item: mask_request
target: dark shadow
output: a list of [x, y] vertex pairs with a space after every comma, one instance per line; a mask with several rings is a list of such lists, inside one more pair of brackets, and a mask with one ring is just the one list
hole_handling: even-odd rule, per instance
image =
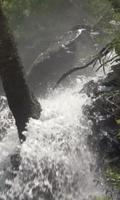
[[8, 26], [7, 21], [4, 15], [2, 10], [2, 6], [0, 4], [0, 74], [3, 86], [8, 102], [8, 104], [12, 112], [15, 119], [18, 130], [20, 140], [25, 140], [25, 136], [22, 133], [25, 129], [26, 124], [28, 121], [30, 117], [32, 117], [36, 119], [38, 119], [40, 115], [41, 109], [40, 105], [32, 93], [30, 92], [24, 77], [23, 68], [22, 64], [18, 55], [18, 54], [15, 42], [12, 34]]

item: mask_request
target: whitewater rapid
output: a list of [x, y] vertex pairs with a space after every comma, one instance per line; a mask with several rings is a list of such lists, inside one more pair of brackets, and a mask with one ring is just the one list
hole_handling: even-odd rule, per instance
[[[7, 129], [7, 133], [4, 138], [0, 143], [0, 200], [95, 200], [99, 197], [104, 197], [105, 193], [104, 184], [101, 182], [97, 185], [96, 170], [97, 166], [96, 153], [91, 152], [88, 145], [88, 136], [92, 134], [91, 123], [83, 113], [83, 109], [85, 105], [91, 105], [91, 99], [84, 93], [80, 93], [82, 86], [90, 80], [82, 76], [79, 76], [73, 85], [66, 89], [60, 88], [55, 91], [51, 91], [45, 99], [39, 99], [43, 110], [39, 120], [30, 119], [30, 120], [27, 126], [27, 130], [25, 133], [28, 139], [20, 146], [16, 129], [14, 123]], [[21, 158], [21, 163], [18, 171], [14, 173], [10, 161], [10, 156], [19, 151]]]

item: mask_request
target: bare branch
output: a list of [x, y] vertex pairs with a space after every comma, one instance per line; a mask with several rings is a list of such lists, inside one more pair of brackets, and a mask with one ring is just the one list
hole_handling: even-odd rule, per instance
[[[115, 56], [111, 58], [107, 58], [108, 54], [113, 50], [114, 46], [115, 45], [113, 45], [116, 40], [114, 39], [109, 43], [102, 49], [101, 50], [98, 54], [94, 56], [92, 60], [81, 67], [76, 67], [71, 69], [63, 74], [57, 82], [54, 87], [54, 90], [57, 86], [58, 88], [58, 86], [61, 82], [62, 81], [68, 76], [76, 71], [87, 68], [88, 67], [93, 64], [93, 69], [97, 64], [98, 61], [100, 65], [99, 67], [98, 67], [96, 71], [98, 71], [102, 66], [103, 68], [104, 74], [105, 72], [105, 65], [107, 65], [109, 63], [113, 62], [113, 63], [117, 61], [118, 61], [119, 63], [120, 59], [118, 55], [115, 55]], [[104, 60], [102, 59], [106, 59], [106, 61]]]

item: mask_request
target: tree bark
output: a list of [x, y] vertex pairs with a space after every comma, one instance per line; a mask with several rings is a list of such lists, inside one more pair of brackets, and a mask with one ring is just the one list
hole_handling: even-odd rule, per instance
[[0, 74], [4, 90], [6, 94], [8, 102], [8, 104], [12, 112], [15, 119], [19, 135], [20, 140], [23, 141], [25, 140], [25, 136], [22, 133], [25, 129], [27, 123], [30, 117], [37, 119], [40, 117], [41, 110], [41, 106], [40, 105], [34, 96], [29, 90], [28, 86], [25, 79], [23, 71], [23, 67], [17, 51], [16, 44], [14, 40], [14, 38], [11, 32], [7, 23], [7, 21], [2, 10], [2, 6], [0, 4]]

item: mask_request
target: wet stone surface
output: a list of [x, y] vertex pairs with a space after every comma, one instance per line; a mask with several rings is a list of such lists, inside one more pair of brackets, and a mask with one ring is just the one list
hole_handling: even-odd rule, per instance
[[88, 142], [92, 149], [94, 149], [99, 153], [100, 157], [100, 159], [99, 157], [101, 163], [106, 163], [104, 162], [112, 163], [113, 158], [118, 157], [120, 160], [120, 141], [118, 135], [120, 127], [120, 126], [117, 122], [118, 119], [119, 121], [120, 116], [120, 106], [119, 108], [120, 102], [120, 90], [117, 88], [111, 86], [105, 86], [104, 84], [104, 80], [100, 80], [97, 82], [91, 81], [87, 84], [85, 86], [83, 89], [87, 94], [89, 96], [92, 98], [92, 106], [87, 106], [84, 108], [84, 112], [92, 122], [93, 126], [92, 124], [93, 135], [88, 137]]
[[[119, 178], [118, 180], [120, 169], [120, 135], [119, 137], [120, 131], [120, 88], [116, 85], [112, 84], [116, 82], [109, 80], [109, 74], [105, 79], [102, 79], [96, 82], [92, 81], [88, 82], [83, 89], [92, 100], [92, 105], [84, 107], [84, 112], [92, 122], [92, 132], [93, 134], [88, 136], [88, 144], [92, 152], [97, 152], [97, 159], [98, 167], [97, 171], [101, 171], [103, 175], [106, 186], [106, 190], [109, 195], [110, 193], [111, 199], [119, 200], [120, 195], [119, 182]], [[111, 75], [114, 79], [114, 72], [113, 75]]]

